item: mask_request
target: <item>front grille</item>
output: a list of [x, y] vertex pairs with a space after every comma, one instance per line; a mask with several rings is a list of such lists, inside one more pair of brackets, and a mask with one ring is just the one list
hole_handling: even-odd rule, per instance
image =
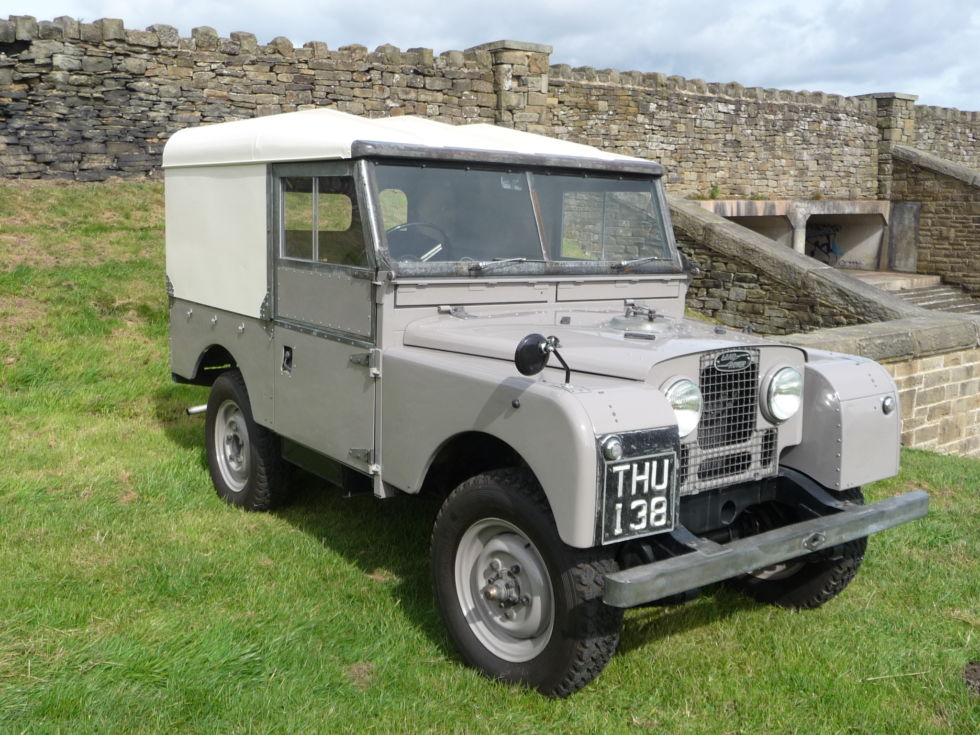
[[775, 461], [776, 429], [757, 427], [759, 379], [759, 349], [754, 348], [704, 353], [700, 359], [700, 386], [704, 403], [701, 422], [698, 427], [696, 440], [685, 442], [681, 451], [680, 481], [682, 494], [693, 494], [717, 487], [773, 475], [778, 469]]

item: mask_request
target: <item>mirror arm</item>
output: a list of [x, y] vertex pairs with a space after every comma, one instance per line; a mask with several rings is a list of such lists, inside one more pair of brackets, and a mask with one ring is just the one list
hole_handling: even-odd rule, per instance
[[565, 384], [570, 383], [570, 368], [557, 349], [559, 345], [558, 337], [554, 336], [547, 337], [547, 351], [555, 355], [565, 371]]

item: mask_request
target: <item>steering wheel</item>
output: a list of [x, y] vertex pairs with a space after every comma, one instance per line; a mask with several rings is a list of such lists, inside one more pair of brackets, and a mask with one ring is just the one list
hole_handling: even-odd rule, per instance
[[[447, 256], [451, 249], [449, 238], [441, 228], [431, 223], [422, 221], [412, 221], [400, 224], [387, 229], [386, 234], [388, 241], [389, 251], [394, 259], [406, 261], [415, 260], [426, 262], [438, 255], [443, 254], [442, 260], [452, 260]], [[429, 231], [429, 235], [424, 234], [425, 229]], [[435, 234], [434, 239], [430, 234]]]

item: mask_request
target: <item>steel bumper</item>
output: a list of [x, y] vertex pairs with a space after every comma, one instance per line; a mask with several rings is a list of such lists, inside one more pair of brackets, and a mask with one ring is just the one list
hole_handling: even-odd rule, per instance
[[611, 606], [624, 608], [653, 601], [828, 548], [926, 516], [929, 496], [919, 489], [899, 496], [794, 524], [724, 544], [719, 544], [693, 536], [682, 527], [673, 533], [680, 542], [693, 547], [693, 552], [605, 575], [604, 602]]

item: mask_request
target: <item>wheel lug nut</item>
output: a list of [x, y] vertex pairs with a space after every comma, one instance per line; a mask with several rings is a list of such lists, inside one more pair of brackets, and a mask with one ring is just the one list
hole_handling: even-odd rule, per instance
[[515, 575], [519, 574], [521, 570], [520, 566], [518, 564], [514, 564], [510, 569], [511, 573]]
[[500, 571], [502, 565], [501, 564], [499, 560], [495, 559], [493, 559], [490, 563], [490, 567], [495, 571]]

